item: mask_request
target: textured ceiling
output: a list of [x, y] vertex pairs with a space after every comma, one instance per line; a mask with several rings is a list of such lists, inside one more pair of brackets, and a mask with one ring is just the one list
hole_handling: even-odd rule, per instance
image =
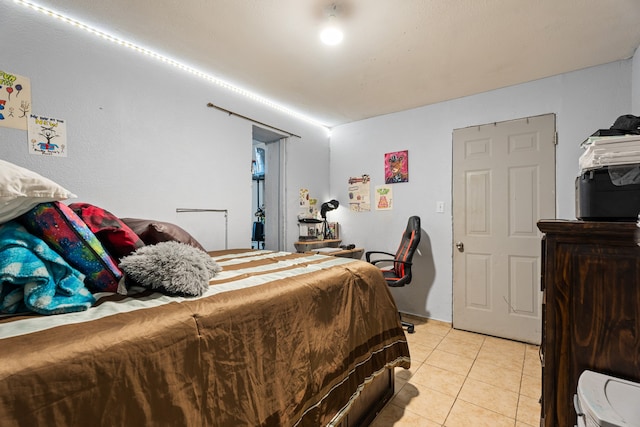
[[[74, 0], [35, 0], [38, 4], [185, 63], [271, 100], [330, 126], [461, 97], [631, 57], [640, 43], [640, 0], [335, 0], [120, 0], [98, 1]], [[327, 18], [326, 9], [335, 2], [338, 10], [337, 22], [345, 31], [344, 43], [330, 48], [319, 43], [318, 33]]]

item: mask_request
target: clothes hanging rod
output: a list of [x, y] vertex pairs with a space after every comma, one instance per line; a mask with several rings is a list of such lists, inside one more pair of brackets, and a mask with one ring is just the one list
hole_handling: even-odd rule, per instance
[[299, 138], [302, 138], [298, 135], [287, 131], [267, 124], [253, 119], [249, 117], [233, 112], [222, 107], [216, 105], [210, 102], [207, 105], [207, 107], [214, 108], [227, 113], [252, 122], [269, 128], [285, 134]]
[[228, 209], [196, 209], [180, 208], [176, 208], [176, 212], [178, 213], [189, 212], [221, 212], [228, 213]]
[[176, 208], [176, 213], [182, 213], [205, 212], [213, 212], [224, 213], [225, 223], [225, 250], [228, 249], [228, 209], [202, 209], [180, 208]]

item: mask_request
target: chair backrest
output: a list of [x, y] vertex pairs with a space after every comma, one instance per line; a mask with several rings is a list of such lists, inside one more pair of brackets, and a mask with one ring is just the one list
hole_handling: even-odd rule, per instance
[[[394, 259], [406, 262], [412, 262], [412, 259], [420, 241], [421, 233], [421, 228], [420, 217], [416, 216], [411, 216], [408, 221], [407, 226], [403, 233], [400, 245]], [[411, 266], [403, 263], [395, 262], [394, 265], [394, 272], [398, 278], [402, 278], [407, 277], [403, 284], [408, 284], [411, 279]]]

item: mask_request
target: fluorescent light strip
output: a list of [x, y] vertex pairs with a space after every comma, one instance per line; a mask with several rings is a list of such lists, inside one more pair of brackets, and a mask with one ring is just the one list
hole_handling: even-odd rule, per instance
[[259, 95], [233, 85], [216, 77], [181, 63], [175, 60], [116, 37], [104, 32], [91, 27], [81, 22], [63, 15], [54, 11], [32, 3], [22, 0], [14, 0], [14, 2], [59, 20], [110, 42], [126, 47], [144, 55], [148, 56], [213, 83], [219, 86], [276, 110], [297, 118], [314, 125], [321, 127], [330, 132], [330, 128], [322, 123], [316, 120], [287, 108]]

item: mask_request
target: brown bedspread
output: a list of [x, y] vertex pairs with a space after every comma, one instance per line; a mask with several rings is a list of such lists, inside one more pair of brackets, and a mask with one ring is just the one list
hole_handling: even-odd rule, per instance
[[100, 426], [316, 426], [337, 424], [362, 389], [386, 368], [410, 366], [406, 337], [400, 326], [395, 304], [379, 271], [365, 262], [327, 256], [240, 250], [211, 253], [225, 270], [211, 282], [210, 291], [198, 299], [177, 298], [149, 292], [130, 297], [102, 293], [97, 306], [86, 312], [52, 316], [25, 316], [0, 319], [0, 426]]

